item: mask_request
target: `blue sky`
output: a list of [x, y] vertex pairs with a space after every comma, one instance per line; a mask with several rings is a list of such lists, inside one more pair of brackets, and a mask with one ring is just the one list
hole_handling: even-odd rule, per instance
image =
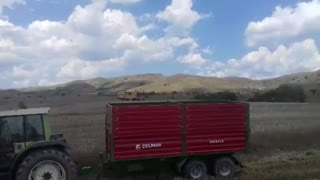
[[161, 73], [167, 75], [185, 73], [198, 75], [223, 77], [230, 76], [238, 76], [258, 79], [274, 77], [290, 73], [316, 70], [320, 68], [320, 54], [318, 49], [320, 37], [320, 0], [299, 1], [293, 0], [271, 0], [265, 1], [247, 0], [241, 1], [227, 0], [221, 1], [213, 0], [82, 0], [2, 0], [0, 4], [0, 88], [8, 88], [51, 85], [79, 79], [87, 79], [97, 77], [112, 77], [126, 75], [146, 73]]

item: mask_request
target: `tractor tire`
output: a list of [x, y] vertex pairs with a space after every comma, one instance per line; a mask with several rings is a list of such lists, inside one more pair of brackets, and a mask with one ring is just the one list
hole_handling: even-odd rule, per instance
[[33, 152], [24, 158], [24, 159], [20, 164], [16, 172], [16, 180], [77, 180], [77, 170], [75, 164], [68, 154], [65, 153], [65, 152], [54, 149], [44, 149]]
[[232, 159], [228, 157], [223, 157], [216, 159], [214, 163], [214, 167], [213, 172], [214, 170], [214, 175], [218, 178], [232, 178], [234, 176], [235, 172], [235, 165]]
[[201, 161], [197, 160], [193, 160], [188, 162], [184, 165], [182, 172], [183, 172], [183, 176], [189, 180], [202, 180], [206, 179], [207, 175], [207, 170], [206, 165]]

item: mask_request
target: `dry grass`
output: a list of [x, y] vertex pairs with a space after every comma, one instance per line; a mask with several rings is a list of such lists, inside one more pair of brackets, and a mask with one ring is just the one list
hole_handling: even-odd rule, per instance
[[241, 179], [252, 180], [257, 180], [255, 179], [264, 180], [313, 180], [320, 179], [320, 150], [314, 150], [310, 151], [302, 152], [281, 153], [275, 156], [264, 158], [258, 161], [249, 162], [241, 175]]
[[[233, 178], [233, 180], [320, 180], [320, 150], [312, 150], [310, 151], [298, 152], [294, 152], [280, 153], [277, 155], [265, 158], [255, 161], [247, 162], [244, 169], [242, 169], [237, 177]], [[158, 175], [151, 174], [139, 175], [135, 177], [117, 178], [104, 178], [101, 180], [182, 180], [184, 178], [174, 177], [168, 173], [164, 172], [158, 172]], [[93, 180], [96, 178], [87, 176], [89, 177], [81, 177], [81, 180]], [[208, 177], [204, 180], [217, 180], [216, 178], [212, 177]]]

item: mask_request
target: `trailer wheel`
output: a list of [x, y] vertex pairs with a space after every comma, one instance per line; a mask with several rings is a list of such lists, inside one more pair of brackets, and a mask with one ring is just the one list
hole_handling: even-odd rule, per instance
[[230, 178], [234, 176], [235, 172], [235, 165], [231, 158], [227, 157], [223, 157], [221, 158], [217, 158], [219, 159], [215, 160], [214, 167], [214, 173], [216, 177], [223, 178]]
[[183, 168], [183, 171], [182, 171], [185, 178], [188, 178], [194, 180], [200, 180], [206, 177], [207, 177], [207, 169], [205, 165], [202, 161], [194, 160], [187, 162]]
[[16, 172], [16, 180], [77, 180], [77, 176], [76, 165], [66, 153], [53, 149], [47, 149], [43, 150], [40, 150], [32, 153], [25, 158], [19, 166]]

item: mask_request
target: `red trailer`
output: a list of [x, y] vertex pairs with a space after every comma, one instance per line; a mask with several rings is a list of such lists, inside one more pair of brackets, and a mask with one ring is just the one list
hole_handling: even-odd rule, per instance
[[219, 177], [233, 177], [236, 165], [241, 165], [233, 156], [234, 153], [244, 152], [248, 149], [249, 141], [249, 107], [248, 103], [230, 102], [196, 101], [167, 101], [165, 102], [116, 102], [107, 104], [106, 129], [106, 140], [108, 163], [109, 167], [114, 169], [139, 170], [148, 167], [155, 167], [155, 164], [167, 164], [173, 166], [185, 177], [195, 179], [200, 179], [208, 173], [212, 174]]

